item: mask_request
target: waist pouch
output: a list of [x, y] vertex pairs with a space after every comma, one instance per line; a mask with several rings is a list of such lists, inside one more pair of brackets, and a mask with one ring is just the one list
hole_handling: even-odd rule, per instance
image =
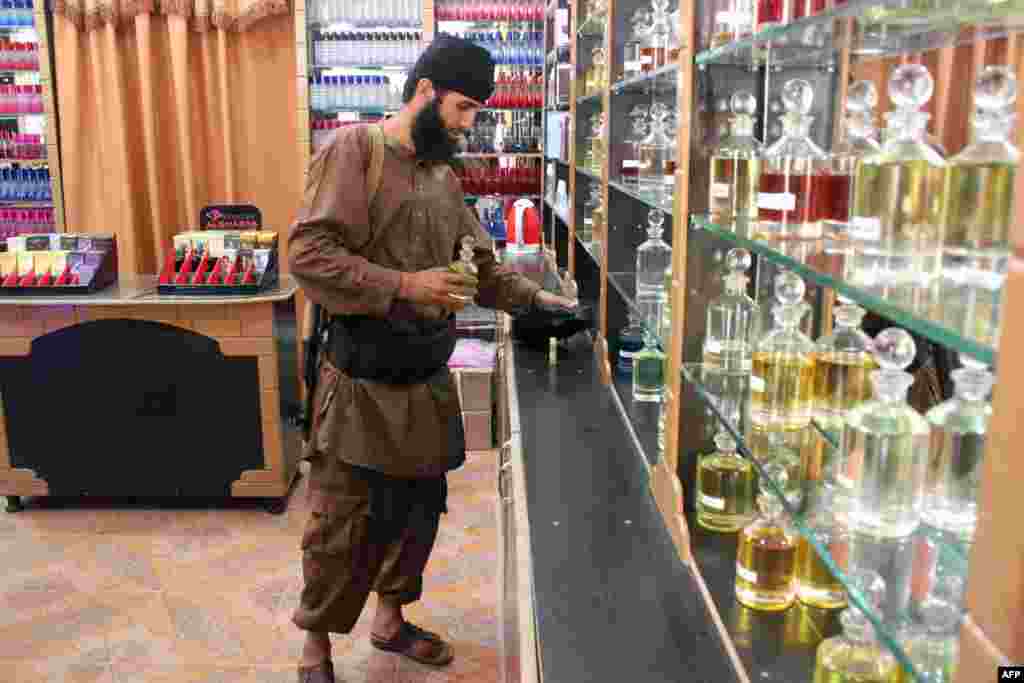
[[407, 385], [423, 383], [446, 367], [456, 345], [455, 318], [452, 314], [448, 319], [439, 321], [413, 320], [391, 320], [359, 316], [336, 316], [331, 320], [328, 353], [332, 364], [353, 379], [364, 379], [388, 384]]

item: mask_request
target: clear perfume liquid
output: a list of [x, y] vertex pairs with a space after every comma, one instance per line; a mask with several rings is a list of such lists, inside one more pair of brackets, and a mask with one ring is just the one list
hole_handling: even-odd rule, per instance
[[862, 161], [858, 166], [851, 217], [850, 235], [854, 242], [854, 279], [861, 284], [928, 284], [938, 276], [941, 263], [942, 233], [941, 211], [945, 169], [926, 160], [876, 163]]
[[664, 369], [665, 355], [656, 349], [645, 348], [635, 354], [633, 358], [633, 400], [644, 402], [661, 402], [664, 386]]
[[737, 456], [716, 454], [702, 456], [698, 465], [696, 486], [697, 490], [696, 506], [698, 523], [706, 529], [717, 532], [734, 532], [746, 526], [754, 517], [754, 495], [755, 479], [752, 464]]
[[727, 372], [744, 373], [750, 372], [752, 368], [752, 347], [748, 342], [739, 340], [720, 340], [712, 339], [705, 342], [703, 350], [702, 363]]
[[[822, 560], [810, 541], [805, 537], [801, 536], [797, 543], [795, 565], [795, 572], [798, 600], [805, 604], [824, 609], [838, 609], [847, 605], [846, 593], [842, 584], [833, 574]], [[833, 559], [841, 564], [841, 554], [830, 549]]]
[[752, 356], [752, 369], [750, 402], [752, 422], [762, 425], [779, 427], [787, 429], [799, 429], [809, 424], [811, 418], [812, 394], [814, 382], [815, 364], [813, 358], [779, 352], [754, 352]]
[[815, 365], [814, 398], [816, 412], [823, 417], [841, 417], [853, 408], [871, 399], [873, 395], [870, 374], [879, 367], [869, 354], [834, 352], [818, 354]]
[[944, 229], [944, 255], [950, 257], [944, 265], [947, 269], [960, 267], [964, 281], [994, 289], [1000, 286], [1007, 267], [1009, 248], [1009, 230], [1013, 201], [1015, 165], [1006, 163], [950, 164], [947, 173], [942, 220]]
[[847, 472], [851, 479], [850, 524], [859, 531], [872, 536], [884, 538], [901, 538], [913, 533], [919, 525], [924, 501], [924, 487], [929, 455], [928, 431], [915, 432], [907, 420], [896, 417], [891, 421], [902, 424], [899, 430], [888, 429], [883, 432], [874, 431], [854, 416], [850, 417], [846, 431], [847, 457]]
[[792, 539], [778, 526], [756, 526], [741, 531], [737, 557], [736, 596], [740, 603], [752, 609], [764, 611], [781, 611], [792, 605], [796, 597], [794, 574], [796, 547]]
[[753, 158], [714, 156], [711, 161], [711, 174], [709, 206], [712, 221], [718, 225], [725, 226], [733, 224], [736, 219], [752, 221], [757, 219], [758, 211], [757, 205], [760, 176], [760, 160]]
[[929, 464], [926, 487], [927, 492], [922, 518], [924, 523], [968, 541], [973, 537], [977, 523], [977, 499], [980, 487], [985, 446], [985, 433], [964, 433], [941, 429], [941, 442], [933, 451]]

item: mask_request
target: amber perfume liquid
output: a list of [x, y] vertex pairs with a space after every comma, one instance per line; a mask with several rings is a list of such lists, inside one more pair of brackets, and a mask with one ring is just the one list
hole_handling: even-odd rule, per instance
[[899, 683], [900, 679], [899, 666], [891, 674], [880, 677], [872, 673], [863, 674], [857, 671], [846, 668], [840, 669], [833, 668], [827, 664], [820, 664], [816, 669], [813, 683]]
[[815, 220], [845, 221], [849, 220], [852, 185], [852, 179], [850, 175], [829, 173], [812, 176], [812, 196], [813, 206], [811, 212]]
[[666, 64], [667, 49], [663, 47], [642, 47], [640, 51], [641, 57], [641, 68], [642, 72], [648, 72], [653, 71]]
[[1015, 169], [1015, 165], [999, 163], [971, 164], [959, 163], [950, 165], [947, 171], [946, 193], [943, 217], [945, 249], [946, 254], [983, 257], [992, 253], [990, 249], [1005, 250], [1008, 240], [1008, 233], [1012, 210]]
[[755, 481], [754, 472], [751, 464], [737, 456], [725, 456], [714, 454], [701, 458], [697, 472], [697, 503], [698, 523], [704, 528], [718, 532], [734, 532], [746, 526], [754, 515], [754, 493]]
[[[806, 537], [801, 536], [797, 543], [795, 565], [795, 573], [798, 599], [805, 604], [824, 609], [836, 609], [846, 606], [847, 602], [845, 590], [841, 582], [837, 580]], [[834, 544], [830, 549], [833, 560], [840, 564], [843, 557], [839, 544]]]
[[794, 573], [796, 548], [792, 540], [782, 529], [773, 526], [745, 530], [740, 535], [737, 560], [736, 596], [741, 603], [750, 608], [765, 611], [775, 611], [787, 609], [796, 600]]
[[872, 398], [873, 392], [870, 375], [879, 366], [870, 356], [858, 354], [849, 354], [841, 352], [831, 352], [818, 355], [815, 363], [814, 402], [819, 413], [840, 417], [847, 411]]
[[773, 352], [755, 352], [752, 357], [751, 401], [751, 418], [754, 423], [792, 429], [802, 428], [810, 422], [815, 369], [814, 359], [797, 355]]
[[742, 220], [756, 220], [758, 214], [757, 203], [760, 174], [760, 164], [759, 159], [719, 157], [713, 157], [711, 164], [711, 179], [709, 205], [712, 221], [719, 225], [728, 225], [738, 218]]

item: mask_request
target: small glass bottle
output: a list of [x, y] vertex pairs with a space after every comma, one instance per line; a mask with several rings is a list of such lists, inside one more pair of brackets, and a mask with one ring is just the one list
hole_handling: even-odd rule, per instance
[[575, 234], [581, 243], [588, 244], [593, 240], [593, 235], [594, 231], [593, 226], [595, 218], [601, 221], [603, 214], [601, 190], [598, 184], [592, 183], [590, 187], [590, 196], [584, 203], [582, 224]]
[[666, 355], [658, 348], [655, 330], [644, 325], [644, 347], [633, 356], [633, 397], [635, 401], [644, 402], [661, 402], [663, 393]]
[[935, 587], [922, 604], [920, 610], [923, 627], [907, 636], [901, 643], [918, 676], [916, 680], [907, 670], [902, 670], [898, 683], [915, 683], [920, 680], [930, 683], [953, 683], [959, 656], [959, 629], [962, 613], [961, 606], [964, 580], [954, 575], [948, 575], [937, 582]]
[[753, 221], [757, 219], [758, 190], [760, 179], [760, 166], [761, 144], [753, 135], [757, 103], [753, 95], [746, 91], [738, 91], [730, 99], [730, 109], [733, 114], [729, 134], [712, 154], [709, 200], [711, 220], [721, 226], [731, 225], [736, 221]]
[[872, 339], [860, 329], [865, 313], [864, 309], [855, 305], [847, 304], [838, 306], [834, 311], [835, 325], [831, 333], [820, 338], [815, 346], [817, 355], [814, 386], [815, 414], [823, 422], [841, 424], [849, 411], [870, 399], [872, 395], [870, 380], [871, 372], [878, 367], [872, 355]]
[[[744, 528], [739, 535], [738, 544], [735, 589], [738, 601], [749, 608], [761, 611], [782, 611], [792, 605], [796, 598], [794, 574], [797, 536], [786, 520], [783, 503], [764, 485], [757, 501], [761, 515]], [[765, 474], [776, 482], [780, 489], [786, 490], [788, 477], [785, 468], [775, 462], [764, 467]]]
[[[471, 235], [466, 235], [460, 239], [460, 247], [459, 260], [451, 264], [449, 268], [452, 272], [476, 278], [478, 275], [478, 269], [474, 261], [474, 249], [476, 242], [476, 238]], [[466, 296], [450, 294], [451, 298], [466, 302], [473, 302], [473, 296]]]
[[837, 202], [831, 208], [823, 226], [826, 238], [842, 242], [846, 240], [857, 163], [861, 158], [877, 154], [882, 149], [877, 141], [877, 131], [874, 125], [873, 112], [878, 100], [877, 89], [871, 81], [857, 81], [848, 88], [846, 103], [846, 115], [842, 128], [842, 137], [832, 152], [831, 159], [833, 181], [838, 187], [828, 193]]
[[596, 47], [592, 53], [591, 79], [585, 86], [585, 91], [589, 94], [595, 94], [603, 91], [607, 86], [608, 81], [606, 52], [602, 47]]
[[754, 456], [763, 467], [774, 465], [782, 468], [786, 475], [785, 486], [781, 483], [777, 484], [784, 492], [787, 501], [795, 509], [799, 510], [803, 502], [804, 496], [803, 488], [805, 481], [805, 461], [798, 450], [787, 443], [787, 434], [794, 433], [780, 430], [773, 430], [759, 433], [755, 430], [754, 434], [751, 438], [751, 443], [756, 443], [762, 447], [754, 449]]
[[736, 453], [736, 443], [730, 435], [719, 431], [714, 440], [717, 450], [713, 453], [700, 456], [696, 478], [697, 498], [696, 505], [698, 525], [711, 531], [727, 533], [737, 531], [747, 525], [753, 517], [755, 476], [752, 464]]
[[606, 136], [607, 126], [607, 120], [604, 112], [597, 115], [591, 140], [591, 162], [590, 171], [601, 176], [607, 153], [607, 140]]
[[871, 374], [876, 397], [847, 414], [847, 473], [852, 477], [850, 524], [854, 531], [881, 538], [903, 538], [914, 532], [919, 525], [923, 504], [924, 485], [929, 459], [929, 423], [906, 402], [907, 393], [914, 380], [912, 375], [903, 371], [915, 359], [916, 347], [910, 335], [899, 328], [888, 328], [874, 339], [874, 356], [882, 369]]
[[636, 261], [636, 302], [643, 318], [643, 323], [656, 337], [660, 335], [664, 319], [664, 311], [668, 298], [665, 280], [665, 271], [671, 268], [672, 256], [671, 247], [663, 240], [665, 213], [659, 209], [651, 209], [648, 214], [648, 224], [646, 228], [648, 239], [638, 247]]
[[[843, 630], [842, 635], [832, 637], [822, 641], [817, 650], [814, 683], [894, 683], [899, 667], [895, 657], [878, 643], [873, 625], [867, 617], [854, 607], [848, 607], [839, 617]], [[877, 611], [884, 601], [885, 583], [877, 573], [869, 570], [857, 570], [850, 575], [850, 583], [865, 597], [867, 605], [872, 611]]]
[[930, 115], [918, 110], [931, 98], [934, 83], [926, 68], [917, 64], [906, 64], [894, 68], [889, 81], [890, 99], [898, 109], [887, 114], [887, 138], [880, 153], [863, 157], [857, 165], [849, 233], [853, 255], [852, 280], [860, 286], [878, 285], [928, 287], [939, 276], [942, 242], [941, 208], [946, 162], [936, 150], [925, 141], [925, 129]]
[[640, 145], [647, 136], [648, 131], [647, 116], [647, 110], [642, 107], [637, 107], [631, 113], [632, 124], [631, 137], [624, 141], [622, 161], [620, 167], [620, 179], [623, 184], [634, 191], [638, 189], [638, 176], [641, 163]]
[[725, 262], [724, 293], [709, 304], [707, 310], [707, 324], [702, 357], [703, 363], [727, 372], [746, 373], [751, 371], [753, 346], [758, 337], [761, 314], [759, 305], [746, 294], [746, 286], [749, 279], [746, 273], [752, 263], [751, 255], [746, 249], [735, 248], [727, 252]]
[[1016, 79], [1012, 71], [1004, 66], [987, 66], [975, 82], [975, 103], [978, 110], [974, 117], [975, 141], [949, 160], [943, 197], [944, 269], [952, 271], [956, 279], [969, 285], [997, 291], [1004, 281], [1010, 252], [1009, 229], [1013, 215], [1014, 179], [1021, 152], [1010, 141], [1014, 120], [1012, 106], [1016, 99]]
[[619, 349], [616, 362], [616, 369], [619, 373], [632, 374], [634, 356], [644, 348], [642, 319], [640, 313], [635, 309], [630, 308], [628, 315], [628, 325], [619, 332]]
[[641, 7], [635, 11], [631, 23], [631, 31], [624, 44], [623, 51], [623, 79], [628, 79], [641, 75], [643, 63], [641, 51], [644, 43], [645, 33], [648, 29], [650, 24], [650, 11]]
[[758, 201], [760, 233], [769, 237], [782, 239], [791, 238], [815, 239], [821, 236], [820, 206], [832, 203], [824, 194], [831, 190], [827, 180], [823, 180], [828, 174], [828, 156], [809, 137], [813, 116], [809, 115], [813, 101], [813, 91], [810, 83], [801, 79], [792, 79], [783, 86], [782, 99], [784, 109], [782, 137], [763, 151]]
[[675, 175], [675, 161], [671, 142], [666, 131], [670, 110], [663, 104], [659, 102], [652, 105], [650, 111], [650, 133], [640, 144], [641, 163], [638, 172], [638, 190], [662, 202], [667, 195], [671, 199]]
[[992, 412], [991, 406], [986, 399], [993, 385], [993, 374], [983, 367], [971, 363], [972, 367], [964, 367], [951, 372], [955, 388], [953, 397], [929, 410], [926, 417], [938, 439], [933, 439], [935, 446], [931, 456], [923, 513], [923, 520], [932, 527], [945, 531], [967, 542], [972, 540], [977, 522], [977, 498], [981, 480], [986, 437]]
[[644, 41], [641, 47], [642, 63], [642, 71], [646, 72], [655, 70], [667, 64], [669, 45], [672, 33], [672, 28], [668, 10], [669, 0], [652, 0], [651, 26], [644, 32]]
[[847, 605], [846, 588], [827, 566], [810, 540], [810, 536], [823, 548], [828, 551], [828, 555], [841, 571], [846, 571], [850, 538], [849, 532], [839, 519], [834, 501], [826, 494], [815, 501], [814, 507], [807, 515], [805, 523], [809, 536], [802, 535], [797, 545], [795, 574], [798, 600], [804, 604], [823, 609], [838, 609]]
[[805, 286], [801, 278], [791, 271], [783, 271], [775, 279], [775, 295], [779, 304], [772, 310], [777, 326], [758, 342], [752, 355], [751, 397], [751, 421], [760, 428], [800, 429], [808, 425], [811, 418], [813, 384], [815, 368], [814, 344], [798, 327], [809, 307], [803, 301]]

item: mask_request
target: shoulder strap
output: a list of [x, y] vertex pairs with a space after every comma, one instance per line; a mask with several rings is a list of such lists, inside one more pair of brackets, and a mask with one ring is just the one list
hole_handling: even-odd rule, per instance
[[382, 128], [378, 125], [369, 125], [367, 129], [369, 134], [369, 160], [367, 176], [367, 183], [368, 203], [372, 205], [381, 183], [384, 157], [384, 137]]

